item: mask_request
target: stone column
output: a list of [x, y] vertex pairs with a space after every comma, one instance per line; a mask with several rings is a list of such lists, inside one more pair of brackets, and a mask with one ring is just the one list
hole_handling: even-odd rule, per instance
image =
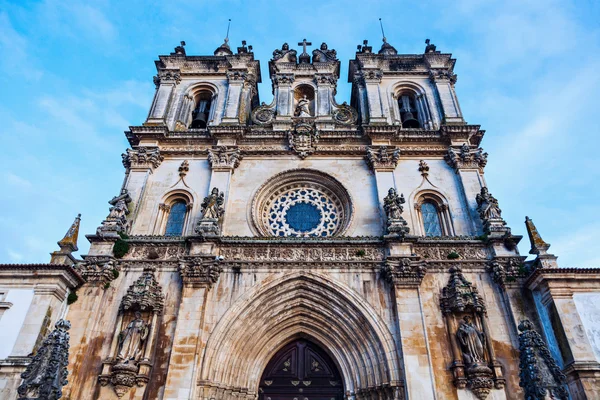
[[123, 165], [126, 169], [126, 175], [124, 183], [124, 187], [128, 192], [134, 205], [134, 214], [130, 219], [135, 221], [143, 196], [149, 176], [154, 170], [160, 166], [164, 158], [160, 153], [159, 147], [138, 147], [135, 149], [127, 149], [126, 153], [122, 154], [122, 159]]
[[34, 295], [16, 341], [9, 357], [25, 357], [32, 353], [41, 335], [43, 336], [47, 328], [52, 329], [52, 323], [57, 320], [57, 315], [62, 303], [65, 301], [68, 292], [63, 288], [50, 284], [39, 284], [34, 287]]
[[404, 363], [403, 368], [406, 380], [407, 398], [411, 399], [430, 400], [437, 399], [435, 392], [435, 382], [432, 362], [428, 342], [428, 336], [424, 318], [424, 312], [419, 287], [426, 273], [425, 264], [421, 262], [415, 257], [411, 257], [412, 251], [412, 245], [395, 243], [390, 249], [391, 256], [387, 259], [386, 264], [381, 273], [393, 287], [393, 295], [395, 299], [398, 325]]
[[203, 258], [197, 257], [189, 257], [181, 262], [179, 268], [183, 283], [181, 301], [178, 313], [178, 318], [172, 348], [163, 400], [183, 400], [197, 398], [197, 377], [203, 351], [206, 344], [203, 339], [204, 319], [207, 306], [209, 292], [213, 284], [218, 280], [221, 269], [211, 256]]
[[227, 204], [230, 181], [232, 173], [238, 167], [242, 157], [239, 149], [235, 146], [217, 146], [209, 150], [209, 162], [212, 168], [209, 189], [210, 190], [216, 187], [225, 194], [225, 209], [227, 209]]
[[445, 71], [436, 73], [434, 70], [431, 74], [431, 79], [436, 88], [440, 102], [445, 123], [450, 124], [455, 123], [464, 124], [464, 122], [455, 92], [454, 88], [454, 84], [456, 80], [456, 76]]
[[362, 78], [365, 84], [366, 94], [368, 105], [369, 121], [368, 119], [369, 124], [383, 124], [388, 122], [384, 110], [380, 90], [380, 85], [383, 74], [381, 70], [364, 70], [362, 73]]
[[171, 103], [175, 87], [181, 80], [179, 70], [163, 70], [154, 78], [154, 82], [157, 87], [154, 98], [146, 123], [146, 125], [166, 125], [166, 120]]
[[224, 115], [221, 123], [228, 124], [240, 124], [240, 105], [242, 97], [242, 90], [247, 77], [246, 72], [240, 71], [232, 71], [227, 71], [228, 85], [227, 96]]

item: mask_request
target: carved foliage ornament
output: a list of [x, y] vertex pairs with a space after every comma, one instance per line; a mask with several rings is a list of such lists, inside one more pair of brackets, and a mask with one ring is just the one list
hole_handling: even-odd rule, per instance
[[228, 170], [233, 170], [238, 167], [242, 158], [240, 151], [237, 147], [218, 146], [208, 150], [208, 160], [213, 170], [217, 169]]
[[132, 311], [143, 311], [162, 312], [164, 304], [164, 297], [160, 286], [156, 280], [153, 267], [147, 267], [142, 274], [128, 289], [121, 302], [121, 312]]
[[319, 132], [312, 126], [314, 125], [305, 122], [301, 122], [296, 125], [294, 130], [288, 132], [288, 141], [290, 149], [298, 154], [299, 157], [303, 159], [315, 152], [317, 144], [319, 140]]
[[22, 384], [18, 387], [19, 400], [39, 399], [52, 400], [56, 400], [62, 397], [62, 387], [68, 383], [67, 379], [68, 373], [67, 369], [69, 349], [69, 335], [67, 331], [71, 328], [70, 322], [62, 319], [55, 323], [55, 328], [44, 340], [41, 346], [21, 376], [23, 380]]
[[186, 257], [180, 259], [178, 269], [183, 279], [184, 283], [190, 283], [200, 285], [205, 285], [210, 288], [215, 283], [218, 281], [222, 268], [219, 264], [219, 260], [209, 260], [198, 257]]
[[103, 285], [115, 279], [116, 273], [120, 268], [111, 257], [87, 257], [84, 262], [78, 264], [74, 267], [85, 280], [89, 283]]
[[525, 390], [525, 399], [536, 400], [543, 400], [549, 398], [560, 400], [567, 400], [569, 397], [566, 388], [566, 377], [561, 370], [552, 356], [541, 336], [535, 331], [532, 323], [528, 320], [522, 320], [518, 327], [520, 332], [519, 337], [520, 365], [520, 385]]
[[487, 162], [488, 153], [484, 152], [482, 148], [478, 148], [474, 149], [465, 143], [460, 148], [450, 147], [445, 157], [446, 162], [454, 169], [469, 168], [476, 168], [482, 170], [486, 166]]
[[398, 163], [400, 156], [400, 148], [388, 148], [387, 146], [383, 146], [375, 147], [369, 146], [367, 149], [367, 154], [365, 158], [370, 167], [374, 170], [394, 170]]
[[164, 159], [158, 147], [138, 147], [135, 149], [127, 149], [125, 153], [121, 154], [123, 166], [128, 170], [132, 168], [147, 168], [154, 169], [158, 167]]
[[424, 262], [408, 258], [400, 258], [398, 261], [391, 258], [388, 258], [381, 269], [382, 276], [391, 284], [398, 286], [419, 286], [423, 279], [427, 271], [426, 265]]

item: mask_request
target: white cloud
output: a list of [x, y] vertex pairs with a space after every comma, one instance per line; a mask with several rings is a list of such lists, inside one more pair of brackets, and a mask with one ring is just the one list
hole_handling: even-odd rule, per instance
[[11, 172], [7, 172], [4, 174], [5, 180], [8, 184], [9, 184], [20, 188], [25, 190], [29, 189], [33, 186], [31, 182], [30, 181], [19, 176]]
[[19, 262], [23, 260], [23, 255], [10, 249], [6, 249], [6, 251], [8, 255], [12, 262]]
[[8, 16], [5, 12], [0, 12], [0, 52], [3, 56], [0, 59], [0, 69], [6, 74], [10, 76], [18, 75], [23, 78], [33, 80], [39, 80], [43, 76], [43, 72], [35, 67], [35, 62], [28, 53], [28, 41], [14, 29]]

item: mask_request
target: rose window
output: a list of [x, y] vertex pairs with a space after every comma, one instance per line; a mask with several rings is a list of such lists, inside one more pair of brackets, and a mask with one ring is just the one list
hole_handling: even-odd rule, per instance
[[298, 170], [278, 175], [260, 189], [253, 203], [253, 212], [255, 225], [265, 236], [290, 237], [325, 237], [337, 235], [348, 227], [352, 207], [349, 196], [341, 184], [329, 176], [308, 170]]

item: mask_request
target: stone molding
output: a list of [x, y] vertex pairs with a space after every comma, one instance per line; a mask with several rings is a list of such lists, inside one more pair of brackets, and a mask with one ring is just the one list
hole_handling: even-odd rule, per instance
[[[85, 283], [85, 281], [78, 271], [71, 266], [63, 264], [0, 264], [0, 281], [14, 281], [15, 276], [19, 277], [18, 287], [33, 285], [34, 288], [41, 284], [57, 284], [59, 288], [63, 291], [75, 289]], [[7, 282], [3, 282], [3, 286], [12, 287], [13, 285]]]

